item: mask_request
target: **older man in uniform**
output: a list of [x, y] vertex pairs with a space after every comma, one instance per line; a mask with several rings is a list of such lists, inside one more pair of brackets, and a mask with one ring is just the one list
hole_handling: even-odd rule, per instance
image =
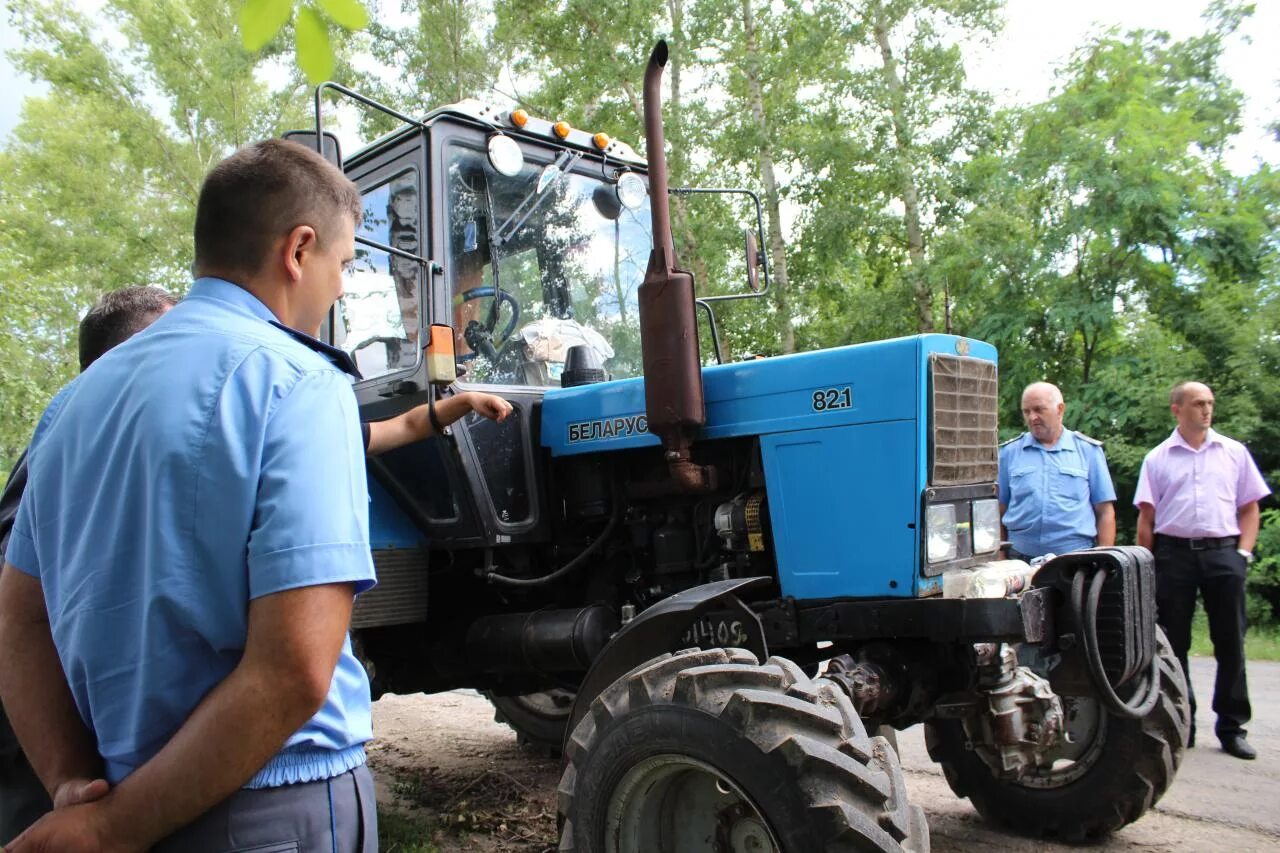
[[1048, 554], [1059, 554], [1099, 545], [1114, 545], [1115, 533], [1114, 503], [1116, 496], [1101, 443], [1081, 433], [1064, 429], [1065, 402], [1059, 389], [1047, 381], [1030, 384], [1022, 394], [1022, 412], [1028, 431], [1000, 447], [998, 490], [1003, 538], [1011, 543], [1004, 556], [1027, 560]]
[[[1245, 670], [1244, 637], [1247, 626], [1245, 584], [1260, 523], [1258, 500], [1271, 493], [1245, 446], [1211, 429], [1215, 400], [1211, 388], [1198, 382], [1181, 382], [1172, 389], [1169, 404], [1178, 425], [1169, 437], [1145, 456], [1134, 501], [1139, 510], [1137, 543], [1154, 551], [1156, 558], [1158, 619], [1192, 686], [1187, 661], [1197, 591], [1202, 591], [1217, 665], [1213, 709], [1217, 715], [1215, 731], [1226, 753], [1245, 760], [1256, 759], [1256, 751], [1247, 741], [1244, 726], [1251, 717]], [[1194, 745], [1196, 701], [1191, 692], [1192, 726], [1190, 745]]]

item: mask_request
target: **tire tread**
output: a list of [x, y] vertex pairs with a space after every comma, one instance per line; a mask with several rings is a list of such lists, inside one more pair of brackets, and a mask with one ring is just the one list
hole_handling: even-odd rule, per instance
[[601, 693], [567, 741], [565, 770], [559, 788], [558, 804], [562, 820], [561, 851], [573, 851], [576, 822], [574, 795], [579, 766], [588, 762], [593, 745], [613, 723], [639, 707], [657, 704], [678, 704], [722, 720], [764, 755], [777, 754], [796, 774], [796, 783], [807, 801], [813, 827], [820, 827], [824, 853], [863, 851], [929, 853], [928, 827], [921, 809], [909, 803], [897, 754], [882, 738], [870, 738], [846, 694], [826, 679], [811, 679], [794, 663], [775, 657], [760, 665], [752, 653], [741, 650], [693, 650], [656, 659], [636, 668]]

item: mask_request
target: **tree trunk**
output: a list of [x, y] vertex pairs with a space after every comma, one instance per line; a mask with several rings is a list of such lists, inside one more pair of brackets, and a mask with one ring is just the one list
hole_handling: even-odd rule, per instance
[[888, 93], [894, 134], [897, 166], [899, 172], [901, 199], [904, 206], [904, 223], [907, 237], [908, 257], [908, 277], [916, 306], [918, 332], [931, 332], [935, 329], [931, 291], [923, 276], [924, 257], [924, 240], [920, 217], [918, 193], [910, 163], [911, 135], [907, 122], [905, 98], [897, 61], [892, 52], [882, 3], [877, 0], [871, 4], [874, 34], [882, 59], [882, 73]]
[[780, 199], [774, 164], [773, 148], [765, 108], [759, 69], [759, 48], [756, 38], [751, 0], [742, 0], [744, 35], [743, 43], [749, 104], [761, 138], [758, 161], [765, 192], [765, 204], [768, 215], [768, 247], [772, 268], [772, 287], [778, 314], [778, 326], [781, 349], [785, 354], [795, 352], [795, 338], [789, 301], [789, 289], [787, 267], [780, 216]]

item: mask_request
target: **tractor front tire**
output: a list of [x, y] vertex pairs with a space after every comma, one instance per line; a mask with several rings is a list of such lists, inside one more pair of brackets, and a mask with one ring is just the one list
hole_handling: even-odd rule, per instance
[[923, 810], [909, 803], [897, 754], [882, 737], [869, 737], [848, 696], [828, 679], [810, 679], [792, 662], [775, 656], [761, 665], [752, 653], [738, 649], [688, 650], [654, 659], [623, 676], [596, 698], [566, 743], [566, 766], [558, 791], [562, 832], [560, 850], [582, 853], [678, 853], [695, 850], [757, 851], [761, 853], [928, 852], [929, 838]]
[[1029, 836], [1077, 842], [1098, 840], [1139, 818], [1160, 799], [1172, 781], [1180, 764], [1190, 727], [1190, 710], [1186, 680], [1163, 632], [1157, 629], [1157, 652], [1161, 694], [1155, 707], [1144, 719], [1127, 719], [1105, 712], [1098, 700], [1063, 696], [1070, 720], [1092, 718], [1094, 722], [1077, 735], [1077, 743], [1068, 746], [1073, 755], [1015, 781], [997, 779], [973, 749], [967, 747], [967, 737], [959, 720], [939, 720], [926, 724], [926, 743], [931, 758], [939, 763], [952, 790], [960, 797], [967, 797], [986, 820]]

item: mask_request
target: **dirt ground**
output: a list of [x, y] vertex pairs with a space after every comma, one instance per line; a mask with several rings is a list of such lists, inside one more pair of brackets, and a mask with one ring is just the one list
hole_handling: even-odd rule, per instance
[[[382, 853], [405, 853], [437, 849], [443, 853], [532, 853], [556, 849], [556, 791], [560, 761], [534, 755], [518, 747], [513, 732], [494, 721], [492, 705], [470, 690], [430, 696], [386, 696], [374, 704], [376, 740], [369, 749], [383, 811], [400, 817], [398, 840]], [[1212, 713], [1202, 706], [1198, 717], [1200, 746], [1188, 752], [1176, 782], [1153, 811], [1093, 850], [1109, 851], [1280, 851], [1280, 720], [1269, 710], [1280, 706], [1280, 664], [1250, 664], [1249, 677], [1256, 718], [1250, 730], [1250, 740], [1259, 748], [1260, 760], [1244, 763], [1221, 753], [1212, 737]], [[934, 853], [974, 853], [991, 849], [1051, 853], [1080, 849], [1008, 836], [985, 825], [966, 800], [957, 800], [925, 753], [920, 727], [899, 735], [902, 759], [912, 797], [928, 812]], [[1193, 680], [1205, 706], [1212, 689], [1213, 661], [1193, 660]]]

